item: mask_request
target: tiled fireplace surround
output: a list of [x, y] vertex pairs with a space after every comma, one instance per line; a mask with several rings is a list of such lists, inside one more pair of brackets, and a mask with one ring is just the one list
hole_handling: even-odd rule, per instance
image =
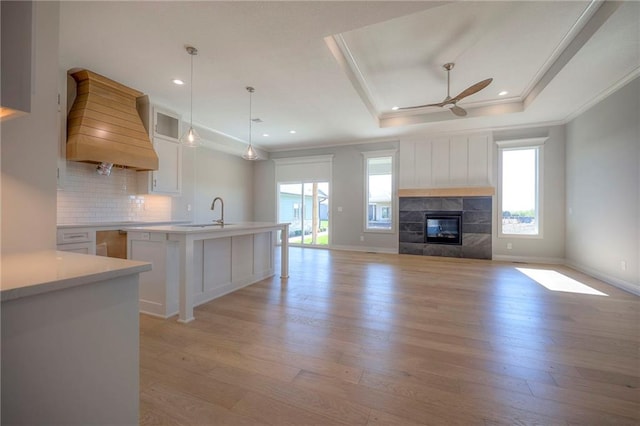
[[[403, 254], [488, 259], [492, 259], [492, 196], [403, 196], [401, 193], [399, 205], [399, 253]], [[425, 243], [425, 218], [427, 213], [434, 212], [455, 212], [462, 212], [462, 245], [431, 244]]]

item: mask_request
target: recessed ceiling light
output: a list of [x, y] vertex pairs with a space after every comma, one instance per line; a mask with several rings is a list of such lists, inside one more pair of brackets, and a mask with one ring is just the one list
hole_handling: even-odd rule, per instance
[[177, 85], [183, 85], [185, 84], [183, 80], [177, 79], [173, 79], [172, 82]]
[[506, 91], [502, 91], [497, 94], [500, 96], [504, 96], [508, 94], [510, 92]]
[[261, 136], [265, 137], [269, 137], [269, 134], [265, 133]]
[[400, 108], [397, 106], [393, 106], [391, 109], [394, 111], [398, 110]]
[[289, 133], [291, 134], [295, 134], [296, 132], [296, 130], [290, 130]]

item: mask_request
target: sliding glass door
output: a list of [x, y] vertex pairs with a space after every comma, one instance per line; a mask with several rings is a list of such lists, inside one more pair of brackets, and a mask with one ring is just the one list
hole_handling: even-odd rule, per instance
[[327, 246], [329, 242], [329, 182], [294, 182], [290, 183], [278, 183], [278, 210], [279, 222], [289, 222], [289, 243], [293, 245], [316, 246]]

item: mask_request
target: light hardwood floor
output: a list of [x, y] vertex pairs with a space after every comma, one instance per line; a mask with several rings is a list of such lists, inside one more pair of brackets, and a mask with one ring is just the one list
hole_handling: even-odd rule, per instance
[[[186, 325], [141, 315], [141, 424], [318, 425], [343, 424], [352, 425], [415, 424], [456, 425], [639, 425], [640, 417], [640, 298], [567, 268], [473, 260], [345, 252], [292, 248], [289, 281], [283, 282], [276, 276], [196, 308], [196, 320]], [[549, 291], [516, 269], [523, 267], [556, 270], [608, 295], [600, 296]]]

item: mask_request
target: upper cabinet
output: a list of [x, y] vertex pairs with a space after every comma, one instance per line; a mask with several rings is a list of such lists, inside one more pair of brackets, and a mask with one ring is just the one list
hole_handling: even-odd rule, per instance
[[151, 138], [155, 152], [158, 156], [159, 164], [157, 171], [138, 173], [138, 193], [143, 194], [181, 195], [182, 187], [182, 146], [179, 142], [181, 131], [181, 119], [178, 113], [150, 104], [148, 97], [144, 96], [138, 99], [137, 107], [144, 124]]
[[406, 189], [475, 186], [492, 186], [492, 136], [488, 134], [474, 134], [436, 138], [425, 137], [420, 139], [404, 140], [400, 142], [399, 189]]
[[152, 137], [158, 136], [178, 142], [180, 135], [180, 124], [181, 120], [179, 115], [175, 113], [156, 107], [153, 108], [154, 120], [154, 125]]
[[31, 112], [32, 72], [32, 29], [33, 9], [31, 1], [1, 1], [0, 6], [0, 19], [1, 45], [0, 52], [2, 67], [0, 97], [0, 121], [20, 116]]

